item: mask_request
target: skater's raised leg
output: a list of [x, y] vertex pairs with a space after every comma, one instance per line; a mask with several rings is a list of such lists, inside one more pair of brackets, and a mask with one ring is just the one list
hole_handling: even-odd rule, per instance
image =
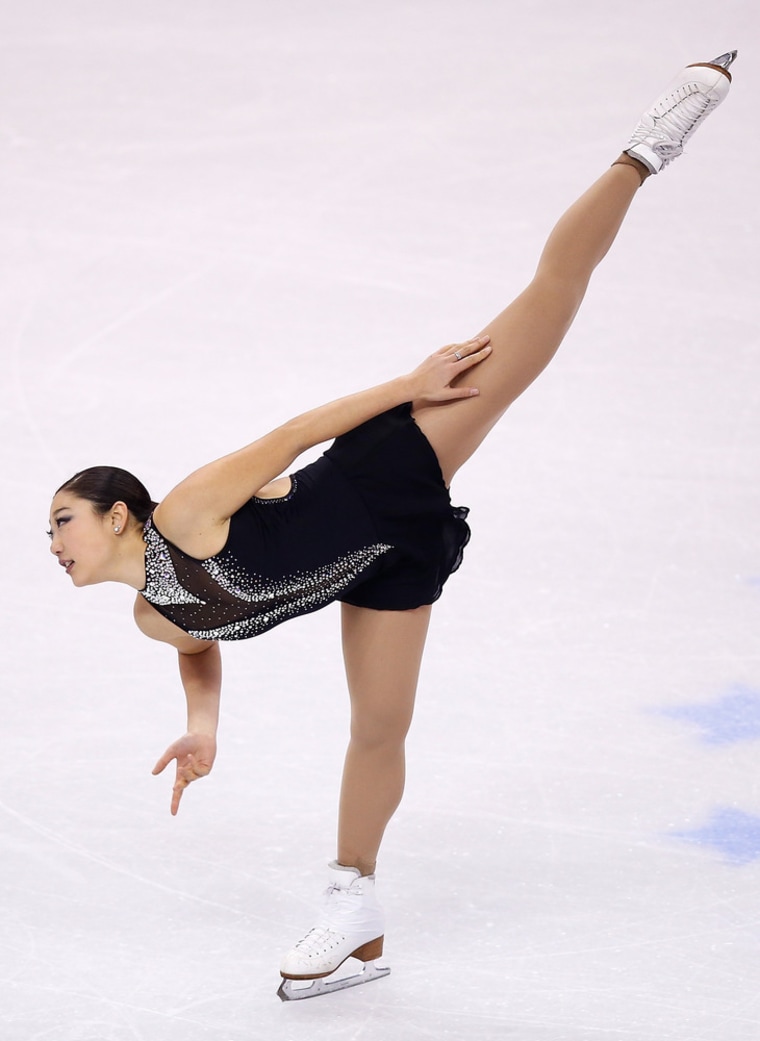
[[611, 246], [642, 180], [637, 168], [615, 164], [563, 215], [548, 239], [533, 280], [517, 299], [482, 331], [490, 336], [492, 356], [464, 376], [468, 386], [478, 387], [480, 395], [454, 404], [415, 409], [415, 418], [436, 451], [446, 482], [450, 483], [458, 468], [470, 457], [507, 408], [543, 370], [554, 355], [571, 324], [583, 298], [592, 272]]
[[447, 484], [512, 402], [535, 379], [555, 354], [581, 303], [593, 271], [608, 251], [644, 178], [660, 170], [682, 152], [684, 143], [711, 111], [725, 98], [730, 84], [729, 66], [736, 56], [733, 51], [709, 63], [701, 63], [684, 69], [645, 113], [622, 156], [565, 213], [549, 236], [533, 280], [520, 296], [483, 330], [491, 337], [492, 356], [465, 375], [466, 385], [478, 387], [480, 395], [464, 401], [415, 409], [416, 420], [436, 451]]

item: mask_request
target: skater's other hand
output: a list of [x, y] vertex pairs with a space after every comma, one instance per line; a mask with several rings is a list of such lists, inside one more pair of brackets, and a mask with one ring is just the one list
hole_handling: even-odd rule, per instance
[[424, 360], [408, 377], [412, 388], [411, 399], [416, 403], [437, 403], [472, 397], [480, 393], [476, 388], [463, 386], [451, 386], [452, 382], [473, 367], [484, 361], [492, 353], [488, 335], [482, 335], [463, 343], [447, 345]]
[[216, 754], [216, 739], [211, 735], [189, 732], [170, 745], [158, 761], [152, 771], [153, 775], [159, 775], [171, 761], [176, 760], [176, 778], [172, 791], [171, 812], [176, 816], [184, 789], [192, 782], [207, 775], [211, 771]]

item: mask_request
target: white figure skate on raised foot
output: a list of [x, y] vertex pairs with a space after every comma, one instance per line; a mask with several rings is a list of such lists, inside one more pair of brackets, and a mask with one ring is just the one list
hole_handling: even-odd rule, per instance
[[638, 160], [653, 174], [657, 173], [683, 152], [684, 145], [702, 122], [725, 99], [731, 84], [731, 75], [728, 70], [739, 52], [735, 50], [721, 55], [710, 62], [693, 64], [682, 70], [643, 115], [625, 149], [628, 155]]
[[[384, 937], [384, 917], [375, 893], [375, 875], [361, 876], [358, 870], [332, 862], [329, 866], [329, 884], [324, 896], [322, 911], [316, 924], [285, 956], [280, 969], [283, 979], [277, 994], [284, 1001], [308, 998], [363, 984], [388, 975], [391, 969], [375, 964], [382, 954]], [[364, 963], [363, 968], [352, 974], [341, 974], [337, 971], [350, 957]]]

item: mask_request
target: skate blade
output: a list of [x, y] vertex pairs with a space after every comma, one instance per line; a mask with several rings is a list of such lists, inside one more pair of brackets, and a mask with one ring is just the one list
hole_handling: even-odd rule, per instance
[[311, 998], [365, 984], [372, 981], [390, 975], [390, 967], [380, 967], [373, 963], [367, 962], [359, 972], [345, 977], [337, 978], [333, 976], [310, 980], [297, 980], [283, 979], [277, 993], [282, 1001], [290, 1001]]

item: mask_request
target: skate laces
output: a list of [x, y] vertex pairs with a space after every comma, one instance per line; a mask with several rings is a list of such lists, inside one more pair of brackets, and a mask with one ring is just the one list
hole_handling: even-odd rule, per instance
[[647, 137], [656, 138], [657, 142], [653, 146], [658, 153], [673, 157], [681, 152], [684, 144], [708, 109], [714, 106], [715, 101], [698, 89], [686, 84], [674, 93], [672, 106], [661, 114], [655, 113], [653, 117], [653, 126], [647, 129]]
[[295, 944], [294, 949], [306, 955], [324, 952], [335, 946], [345, 939], [343, 935], [327, 927], [314, 927], [300, 940]]

